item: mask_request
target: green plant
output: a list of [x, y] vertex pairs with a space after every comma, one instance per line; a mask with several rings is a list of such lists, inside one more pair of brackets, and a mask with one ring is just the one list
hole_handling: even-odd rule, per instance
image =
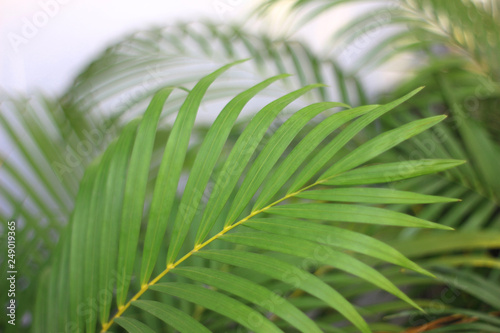
[[[307, 271], [312, 267], [324, 265], [339, 269], [367, 281], [418, 308], [416, 304], [385, 277], [365, 262], [369, 258], [398, 265], [428, 276], [433, 276], [389, 246], [363, 233], [358, 224], [449, 229], [438, 224], [370, 205], [389, 203], [428, 203], [456, 201], [451, 199], [356, 185], [385, 183], [441, 171], [463, 163], [455, 160], [426, 160], [361, 166], [378, 155], [441, 121], [441, 116], [418, 120], [379, 135], [350, 152], [337, 156], [342, 147], [370, 123], [416, 94], [418, 90], [385, 105], [364, 106], [335, 113], [316, 125], [286, 154], [288, 146], [309, 121], [333, 107], [349, 107], [342, 103], [326, 102], [311, 104], [293, 114], [259, 147], [269, 127], [284, 107], [317, 85], [306, 86], [268, 104], [253, 117], [234, 144], [222, 167], [216, 167], [225, 142], [238, 115], [246, 103], [257, 93], [284, 76], [273, 77], [237, 95], [224, 108], [208, 131], [190, 171], [182, 196], [177, 197], [177, 189], [196, 114], [205, 91], [215, 79], [232, 65], [228, 65], [200, 80], [185, 98], [168, 138], [161, 164], [156, 174], [149, 173], [156, 128], [162, 108], [172, 89], [167, 87], [156, 94], [142, 119], [133, 121], [123, 128], [123, 132], [87, 170], [81, 184], [72, 218], [38, 297], [36, 329], [42, 331], [94, 331], [98, 320], [105, 332], [115, 322], [132, 332], [147, 330], [138, 320], [144, 310], [182, 332], [203, 331], [235, 322], [253, 331], [268, 332], [294, 327], [303, 332], [321, 331], [317, 324], [286, 299], [287, 291], [281, 296], [271, 291], [272, 280], [257, 285], [254, 274], [264, 274], [304, 291], [328, 304], [365, 333], [371, 330], [353, 306], [337, 289], [328, 285]], [[211, 176], [215, 183], [206, 203], [201, 200]], [[273, 322], [256, 310], [255, 305], [278, 316]], [[146, 196], [148, 179], [155, 181], [152, 197]], [[328, 140], [320, 151], [314, 150], [324, 139]], [[109, 317], [112, 304], [116, 304], [118, 311]], [[142, 224], [142, 214], [145, 207], [149, 208]], [[225, 324], [220, 315], [227, 317], [230, 322]], [[286, 255], [278, 260], [273, 253]], [[249, 233], [244, 226], [258, 231]], [[211, 286], [204, 289], [197, 282]], [[332, 137], [337, 128], [344, 128]], [[116, 286], [116, 298], [111, 295]]]
[[[337, 63], [338, 47], [320, 56], [303, 43], [290, 38], [248, 34], [243, 27], [207, 23], [184, 24], [137, 33], [108, 49], [87, 67], [60, 98], [2, 96], [1, 126], [16, 148], [15, 159], [2, 156], [0, 195], [13, 212], [0, 211], [3, 221], [20, 220], [18, 256], [24, 287], [17, 294], [18, 314], [35, 316], [34, 331], [97, 329], [137, 292], [141, 297], [119, 315], [116, 322], [131, 331], [173, 332], [158, 316], [175, 325], [202, 323], [213, 332], [245, 330], [242, 317], [218, 312], [205, 302], [212, 296], [226, 301], [265, 323], [289, 332], [294, 327], [302, 331], [353, 332], [366, 327], [361, 314], [372, 331], [498, 332], [500, 303], [498, 249], [500, 245], [499, 225], [498, 138], [498, 44], [498, 4], [493, 1], [456, 1], [453, 8], [435, 0], [400, 0], [394, 7], [381, 0], [382, 7], [353, 21], [331, 40], [346, 49], [372, 30], [397, 25], [396, 34], [375, 44], [357, 64], [348, 71]], [[186, 103], [236, 100], [257, 90], [262, 87], [259, 95], [279, 101], [291, 90], [299, 102], [280, 113], [279, 107], [261, 107], [254, 97], [247, 107], [251, 116], [266, 109], [278, 115], [261, 139], [241, 143], [252, 120], [237, 110], [220, 112], [228, 117], [211, 125], [196, 123], [188, 133], [171, 126], [167, 117], [173, 113], [190, 124], [198, 107]], [[356, 155], [386, 133], [399, 133], [424, 117], [437, 120], [434, 126], [386, 151], [372, 152], [370, 167], [349, 166], [328, 185], [323, 183], [288, 198], [303, 177], [305, 187]], [[390, 93], [369, 97], [361, 81], [366, 72], [404, 53], [418, 56], [420, 65]], [[347, 218], [374, 206], [386, 214], [415, 222], [427, 220], [455, 228], [455, 232], [354, 223]], [[291, 25], [298, 28], [346, 1], [298, 1], [291, 8], [306, 14]], [[347, 221], [328, 221], [331, 215], [291, 214], [286, 208], [348, 207], [354, 211], [342, 215]], [[251, 56], [253, 60], [225, 70], [232, 72], [230, 80], [199, 79], [223, 64]], [[144, 284], [163, 274], [162, 280], [184, 291], [171, 297], [162, 286], [143, 289]], [[170, 90], [162, 89], [141, 119], [129, 120], [142, 114], [153, 93], [163, 86], [188, 87], [172, 90], [164, 107], [158, 103]], [[290, 171], [286, 166], [298, 148], [311, 153]], [[166, 206], [152, 203], [163, 195], [156, 184], [170, 180]], [[338, 253], [351, 264], [334, 270], [328, 255]], [[245, 143], [244, 159], [230, 167], [224, 163]], [[135, 216], [121, 236], [122, 207]], [[283, 198], [288, 199], [235, 226], [255, 211]], [[375, 115], [379, 111], [404, 99], [397, 113]], [[349, 106], [330, 102], [335, 100], [359, 107], [332, 114], [329, 108]], [[424, 84], [427, 88], [408, 100], [399, 97]], [[314, 149], [306, 144], [320, 132], [324, 136]], [[404, 180], [424, 170], [444, 172]], [[217, 184], [220, 179], [233, 181], [224, 193]], [[174, 154], [171, 141], [183, 141], [184, 148]], [[142, 269], [143, 256], [149, 254], [154, 265]], [[137, 140], [149, 142], [150, 149], [133, 148]], [[402, 300], [376, 292], [384, 287]], [[369, 272], [382, 277], [377, 284], [365, 275]], [[325, 295], [337, 295], [338, 304], [325, 301]], [[82, 144], [91, 140], [90, 152], [82, 154]], [[282, 0], [268, 0], [263, 13]], [[203, 297], [189, 298], [188, 290], [200, 291]], [[225, 138], [214, 137], [215, 127], [225, 131]], [[450, 159], [469, 161], [465, 164], [443, 171], [456, 163]], [[392, 180], [383, 187], [370, 187], [372, 183]], [[143, 197], [130, 195], [131, 190], [144, 190]], [[343, 123], [338, 129], [328, 127], [342, 118]], [[217, 219], [207, 217], [215, 204]], [[275, 267], [286, 268], [284, 276], [273, 271]], [[438, 114], [448, 114], [448, 119], [438, 123]], [[240, 168], [238, 173], [226, 175], [228, 168]], [[424, 274], [415, 274], [388, 263], [408, 268]], [[207, 291], [196, 288], [199, 283], [211, 286]], [[139, 135], [145, 121], [151, 129]], [[446, 158], [448, 162], [428, 162], [433, 158]], [[294, 249], [285, 243], [278, 243], [277, 239], [292, 241]], [[152, 225], [161, 225], [159, 234], [154, 234]], [[24, 179], [36, 179], [41, 185], [33, 185]], [[179, 263], [179, 267], [169, 269], [166, 263]], [[185, 241], [170, 242], [175, 234]], [[142, 182], [125, 178], [132, 173]], [[327, 251], [319, 259], [313, 251]], [[383, 105], [367, 106], [369, 99]], [[444, 197], [462, 198], [460, 204]], [[19, 167], [19, 155], [28, 167]], [[129, 273], [119, 275], [115, 265]], [[118, 296], [112, 293], [118, 278]], [[119, 252], [128, 254], [115, 262]], [[114, 323], [110, 330], [122, 330]], [[320, 82], [333, 86], [309, 85]], [[20, 191], [12, 193], [11, 183]]]

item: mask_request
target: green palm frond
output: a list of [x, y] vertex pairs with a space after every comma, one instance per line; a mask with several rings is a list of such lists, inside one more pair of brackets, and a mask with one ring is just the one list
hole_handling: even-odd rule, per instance
[[[385, 1], [370, 1], [374, 10], [353, 20], [334, 36], [334, 44], [346, 50], [382, 27], [394, 33], [372, 45], [349, 72], [338, 64], [338, 47], [320, 56], [303, 42], [248, 33], [241, 27], [208, 23], [182, 24], [136, 33], [105, 51], [83, 71], [60, 99], [1, 97], [0, 134], [13, 148], [0, 156], [0, 215], [4, 221], [19, 220], [16, 238], [20, 245], [17, 260], [28, 288], [18, 291], [18, 315], [28, 318], [34, 313], [34, 332], [78, 331], [181, 332], [299, 331], [316, 332], [402, 331], [451, 314], [464, 321], [433, 328], [433, 332], [499, 331], [497, 312], [500, 308], [498, 241], [500, 184], [498, 179], [500, 119], [496, 111], [500, 92], [498, 60], [498, 3], [494, 1], [456, 1], [452, 7], [439, 0], [400, 0], [394, 6]], [[410, 79], [399, 84], [392, 93], [375, 97], [379, 104], [369, 106], [360, 75], [408, 51], [419, 59]], [[296, 29], [348, 1], [289, 0], [291, 12], [298, 15]], [[222, 110], [211, 126], [199, 120], [204, 108]], [[285, 1], [266, 0], [260, 10], [264, 13]], [[252, 59], [238, 65], [220, 66], [244, 58]], [[415, 97], [417, 86], [428, 87]], [[37, 302], [31, 302], [36, 286]], [[402, 112], [387, 114], [396, 107]]]
[[[350, 63], [347, 76], [359, 75], [380, 67], [395, 58], [404, 54], [411, 57], [411, 64], [400, 70], [412, 73], [411, 81], [419, 84], [402, 85], [398, 87], [404, 91], [427, 83], [429, 75], [445, 75], [448, 81], [453, 83], [453, 95], [458, 103], [468, 105], [465, 111], [480, 119], [494, 136], [498, 136], [499, 119], [495, 111], [500, 89], [500, 69], [497, 59], [500, 52], [500, 29], [499, 20], [500, 6], [497, 1], [454, 1], [452, 6], [442, 1], [434, 0], [358, 1], [371, 8], [350, 21], [336, 32], [327, 50], [331, 50], [331, 55], [346, 60]], [[316, 0], [304, 1], [291, 1], [290, 11], [300, 13], [303, 17], [302, 21], [297, 20], [297, 25], [302, 28], [304, 23], [326, 14], [335, 15], [341, 6], [348, 4], [345, 0], [327, 1]], [[279, 0], [264, 1], [257, 11], [261, 15], [269, 15], [272, 11], [286, 2]], [[430, 88], [426, 95], [432, 95]]]
[[[417, 120], [381, 134], [340, 157], [337, 152], [369, 124], [416, 94], [420, 89], [385, 105], [364, 106], [335, 113], [328, 117], [329, 126], [325, 128], [320, 121], [296, 146], [287, 149], [294, 138], [316, 115], [336, 107], [349, 107], [343, 103], [324, 102], [308, 105], [293, 114], [270, 134], [270, 126], [282, 110], [301, 96], [322, 85], [309, 85], [284, 95], [263, 107], [248, 123], [222, 162], [220, 156], [232, 127], [243, 108], [257, 93], [285, 76], [273, 77], [239, 93], [224, 107], [206, 135], [192, 166], [183, 193], [177, 193], [184, 162], [197, 112], [207, 90], [219, 75], [233, 67], [234, 62], [202, 78], [185, 97], [164, 147], [164, 153], [156, 174], [150, 174], [156, 130], [164, 104], [173, 88], [165, 88], [156, 93], [143, 117], [127, 124], [118, 138], [88, 167], [82, 180], [70, 224], [62, 239], [45, 284], [45, 294], [37, 300], [46, 305], [49, 320], [36, 319], [39, 331], [95, 331], [99, 322], [105, 332], [116, 322], [131, 332], [152, 331], [144, 326], [152, 319], [140, 319], [145, 312], [164, 321], [173, 328], [182, 332], [205, 331], [213, 325], [207, 314], [218, 314], [243, 327], [258, 332], [281, 332], [281, 324], [305, 332], [321, 332], [320, 328], [301, 310], [263, 285], [252, 281], [252, 276], [263, 275], [305, 291], [334, 309], [364, 333], [371, 330], [352, 304], [339, 291], [307, 271], [304, 262], [332, 267], [356, 276], [398, 297], [415, 307], [420, 308], [389, 280], [354, 253], [401, 266], [425, 275], [432, 276], [393, 248], [358, 230], [362, 225], [444, 229], [448, 227], [382, 208], [366, 205], [325, 202], [319, 189], [327, 190], [336, 179], [365, 168], [364, 164], [393, 147], [442, 121], [442, 116]], [[418, 167], [400, 177], [404, 179], [460, 165], [462, 161], [432, 161], [423, 169]], [[427, 203], [453, 200], [419, 196], [408, 191], [404, 196]], [[147, 194], [147, 181], [152, 176], [155, 183], [152, 197]], [[265, 316], [268, 310], [281, 318], [276, 323]], [[337, 129], [342, 129], [323, 146], [317, 146]], [[207, 201], [203, 199], [211, 178], [213, 185]], [[372, 177], [384, 177], [384, 170], [371, 172]], [[200, 286], [196, 281], [212, 286], [208, 288]], [[68, 300], [66, 290], [71, 290]]]
[[[423, 208], [419, 213], [423, 218], [438, 219], [443, 223], [453, 227], [459, 227], [464, 230], [478, 230], [484, 228], [496, 230], [500, 219], [499, 210], [500, 185], [496, 173], [500, 162], [498, 158], [500, 150], [498, 141], [486, 127], [482, 125], [481, 120], [476, 114], [468, 112], [466, 107], [467, 93], [457, 92], [457, 86], [448, 76], [444, 76], [440, 71], [430, 71], [427, 75], [421, 76], [405, 86], [410, 88], [416, 81], [428, 83], [428, 89], [421, 94], [426, 97], [414, 104], [411, 100], [407, 105], [408, 111], [390, 118], [386, 117], [382, 119], [382, 129], [389, 129], [420, 117], [445, 112], [451, 115], [449, 121], [439, 124], [431, 131], [424, 133], [417, 138], [410, 140], [393, 151], [396, 155], [386, 156], [390, 160], [397, 158], [403, 160], [419, 158], [433, 158], [437, 156], [441, 157], [463, 159], [469, 161], [462, 166], [446, 172], [446, 177], [440, 177], [430, 176], [428, 181], [420, 182], [402, 182], [397, 188], [435, 195], [460, 197], [464, 201], [452, 208], [447, 204], [437, 205], [433, 209]], [[483, 100], [477, 99], [478, 105], [482, 104]], [[492, 129], [497, 128], [493, 124]]]
[[[347, 103], [356, 104], [365, 103], [364, 89], [359, 89], [361, 83], [354, 77], [347, 77], [334, 59], [319, 59], [307, 45], [291, 40], [274, 40], [265, 35], [255, 35], [247, 33], [237, 26], [221, 26], [215, 23], [204, 23], [182, 24], [137, 33], [109, 48], [80, 74], [65, 95], [64, 102], [86, 112], [111, 114], [110, 123], [116, 122], [126, 113], [130, 120], [130, 115], [139, 114], [145, 107], [152, 93], [160, 87], [168, 85], [190, 87], [204, 75], [225, 63], [250, 57], [254, 60], [241, 67], [242, 70], [230, 70], [232, 78], [230, 83], [223, 81], [215, 82], [206, 98], [207, 101], [226, 98], [261, 81], [267, 76], [288, 73], [295, 74], [278, 84], [284, 89], [296, 89], [302, 86], [318, 82], [329, 84], [335, 88], [322, 87], [309, 93], [314, 100], [340, 100]], [[172, 103], [166, 108], [166, 114], [177, 111], [184, 96], [172, 96]], [[277, 96], [273, 91], [269, 90], [265, 93]]]
[[[500, 43], [499, 24], [500, 6], [497, 1], [476, 1], [472, 0], [454, 1], [453, 5], [437, 0], [407, 0], [387, 1], [383, 0], [371, 1], [359, 0], [358, 3], [370, 4], [371, 8], [364, 13], [359, 15], [339, 30], [332, 39], [336, 44], [343, 43], [347, 49], [361, 39], [365, 40], [379, 34], [380, 29], [386, 29], [392, 32], [380, 42], [375, 44], [372, 49], [366, 52], [366, 58], [370, 67], [377, 63], [372, 60], [376, 57], [386, 60], [401, 52], [424, 50], [442, 45], [449, 49], [445, 53], [452, 52], [472, 61], [468, 65], [498, 81], [500, 77], [497, 57]], [[340, 0], [327, 1], [319, 0], [294, 0], [289, 7], [290, 12], [299, 12], [303, 19], [294, 21], [298, 28], [320, 16], [330, 14], [340, 6], [345, 5], [350, 1]], [[265, 0], [258, 8], [256, 12], [263, 16], [270, 13], [272, 9], [282, 5], [288, 1], [278, 0]]]
[[[16, 221], [16, 240], [20, 245], [16, 250], [16, 266], [24, 268], [19, 270], [18, 280], [23, 282], [26, 288], [19, 288], [17, 292], [18, 301], [17, 310], [19, 317], [29, 316], [33, 309], [33, 294], [28, 291], [38, 284], [39, 273], [46, 265], [58, 241], [61, 232], [68, 223], [70, 213], [73, 209], [74, 199], [78, 190], [79, 180], [88, 162], [100, 154], [102, 147], [107, 145], [105, 132], [89, 118], [74, 114], [63, 108], [58, 101], [37, 95], [27, 98], [3, 95], [0, 107], [0, 128], [2, 136], [2, 151], [0, 157], [0, 214], [2, 218], [2, 228], [9, 221]], [[8, 280], [1, 281], [2, 290], [8, 290]], [[7, 292], [0, 298], [6, 304]], [[7, 318], [3, 317], [0, 322], [6, 325]], [[6, 237], [6, 233], [2, 233], [2, 238]], [[2, 256], [2, 263], [7, 262]]]
[[[411, 332], [418, 331], [419, 327], [432, 322], [449, 314], [466, 320], [472, 318], [476, 321], [489, 324], [498, 329], [500, 322], [497, 317], [499, 289], [497, 285], [499, 260], [487, 254], [484, 250], [498, 248], [500, 239], [497, 231], [492, 231], [444, 233], [427, 229], [412, 239], [395, 240], [394, 234], [385, 229], [374, 235], [402, 253], [413, 261], [434, 274], [438, 278], [432, 278], [395, 267], [389, 267], [378, 260], [370, 261], [383, 275], [387, 277], [397, 286], [407, 291], [414, 301], [425, 310], [425, 314], [415, 309], [409, 304], [381, 294], [377, 287], [370, 283], [323, 266], [314, 273], [329, 284], [336, 286], [343, 296], [349, 299], [361, 299], [373, 295], [367, 300], [370, 304], [356, 308], [368, 321], [372, 330], [385, 330], [391, 332]], [[328, 312], [328, 305], [305, 294], [300, 290], [295, 290], [290, 297], [290, 301], [304, 311], [324, 311], [324, 315], [314, 319], [324, 332], [351, 332], [357, 330], [351, 326], [341, 330], [332, 328], [332, 324], [341, 324], [343, 319], [340, 314]], [[458, 328], [449, 324], [451, 332]], [[273, 288], [280, 290], [281, 286], [273, 285]], [[412, 329], [404, 330], [409, 326], [418, 326]], [[474, 306], [479, 306], [481, 311], [474, 310]], [[429, 290], [433, 290], [432, 296], [428, 296]]]
[[[91, 161], [102, 152], [121, 130], [122, 126], [140, 112], [149, 97], [158, 87], [167, 85], [191, 87], [201, 77], [216, 66], [236, 58], [255, 57], [257, 61], [246, 64], [242, 71], [231, 71], [232, 81], [217, 80], [204, 97], [204, 103], [225, 101], [232, 95], [260, 81], [270, 73], [284, 71], [295, 73], [294, 77], [283, 78], [271, 89], [265, 89], [263, 101], [292, 88], [323, 80], [338, 85], [339, 89], [321, 87], [308, 92], [310, 100], [321, 100], [321, 96], [327, 96], [331, 99], [360, 100], [356, 93], [350, 93], [359, 83], [353, 78], [346, 78], [334, 61], [325, 61], [330, 71], [325, 77], [319, 67], [319, 62], [310, 49], [299, 43], [285, 41], [275, 42], [266, 37], [247, 34], [237, 27], [222, 29], [211, 23], [199, 24], [180, 24], [164, 29], [158, 29], [136, 34], [111, 48], [82, 72], [64, 95], [58, 99], [38, 95], [30, 98], [2, 96], [2, 110], [0, 116], [2, 136], [14, 148], [2, 154], [0, 194], [3, 203], [1, 212], [4, 221], [15, 220], [27, 226], [18, 230], [21, 238], [27, 241], [18, 259], [21, 264], [31, 263], [42, 270], [70, 216], [83, 172]], [[201, 143], [199, 139], [208, 128], [201, 123], [194, 128], [193, 143], [189, 147], [184, 168], [188, 168], [194, 161]], [[154, 144], [153, 156], [157, 162], [170, 131], [168, 121], [162, 119]], [[177, 111], [185, 96], [185, 91], [176, 88], [163, 115]], [[245, 123], [240, 121], [231, 131], [228, 140], [235, 139]], [[23, 302], [18, 309], [20, 313], [28, 313], [31, 308], [30, 302]], [[31, 287], [20, 292], [30, 298], [33, 293]], [[158, 173], [159, 163], [151, 165], [152, 174]], [[36, 286], [36, 276], [30, 276], [31, 286]], [[283, 60], [278, 54], [287, 53]], [[149, 180], [148, 189], [155, 185]], [[195, 73], [190, 77], [184, 73]]]
[[[425, 59], [412, 77], [397, 88], [386, 98], [390, 99], [423, 84], [428, 88], [408, 105], [408, 111], [397, 117], [383, 117], [383, 129], [390, 129], [422, 116], [446, 113], [450, 115], [450, 120], [437, 126], [432, 131], [424, 133], [416, 139], [399, 146], [388, 160], [442, 157], [465, 159], [468, 163], [447, 173], [448, 178], [428, 177], [430, 181], [408, 182], [400, 188], [438, 195], [455, 195], [463, 198], [463, 202], [451, 209], [445, 204], [421, 211], [425, 218], [438, 219], [454, 227], [463, 225], [465, 229], [494, 228], [498, 225], [498, 201], [500, 186], [496, 172], [499, 164], [498, 117], [496, 112], [500, 90], [497, 59], [499, 40], [498, 1], [457, 1], [451, 6], [441, 1], [427, 0], [403, 0], [394, 2], [380, 1], [370, 2], [375, 8], [354, 19], [338, 31], [334, 40], [336, 44], [348, 49], [362, 38], [371, 38], [372, 32], [399, 27], [391, 34], [367, 49], [359, 67], [366, 69], [365, 64], [371, 68], [377, 67], [402, 52], [411, 52]], [[291, 1], [290, 10], [302, 12], [304, 21], [311, 20], [330, 11], [334, 12], [347, 1], [299, 1]], [[264, 1], [258, 12], [264, 15], [283, 2], [278, 0]]]

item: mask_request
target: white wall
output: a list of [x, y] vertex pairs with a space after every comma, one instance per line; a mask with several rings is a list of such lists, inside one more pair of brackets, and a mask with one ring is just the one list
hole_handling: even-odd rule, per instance
[[119, 40], [122, 36], [140, 29], [146, 29], [154, 25], [166, 25], [181, 20], [195, 20], [202, 16], [218, 20], [227, 20], [243, 14], [248, 3], [243, 0], [195, 0], [179, 1], [143, 0], [139, 1], [121, 0], [1, 0], [0, 8], [0, 88], [12, 92], [28, 92], [40, 89], [48, 93], [56, 93], [61, 91], [84, 65], [111, 43]]
[[[194, 21], [202, 17], [225, 22], [233, 20], [239, 24], [243, 23], [247, 13], [258, 4], [261, 0], [186, 0], [182, 1], [164, 0], [105, 0], [0, 0], [0, 89], [11, 93], [22, 92], [28, 94], [38, 90], [50, 94], [56, 94], [62, 92], [80, 70], [109, 45], [130, 33], [156, 25], [164, 26], [179, 21]], [[356, 2], [331, 15], [322, 16], [300, 32], [299, 36], [311, 44], [315, 49], [324, 51], [331, 33], [336, 28], [343, 25], [359, 12], [370, 8]], [[246, 22], [245, 28], [252, 30], [263, 29], [272, 34], [283, 32], [289, 27], [284, 20], [286, 5], [274, 12], [265, 23], [257, 25], [253, 22]], [[352, 62], [353, 50], [356, 55], [361, 54], [381, 36], [374, 33], [350, 49], [343, 49], [341, 44], [336, 46], [332, 53], [347, 66]], [[372, 94], [385, 89], [402, 75], [390, 65], [388, 69], [372, 73], [366, 77], [368, 83], [376, 81], [371, 90]], [[413, 59], [402, 60], [407, 63]]]

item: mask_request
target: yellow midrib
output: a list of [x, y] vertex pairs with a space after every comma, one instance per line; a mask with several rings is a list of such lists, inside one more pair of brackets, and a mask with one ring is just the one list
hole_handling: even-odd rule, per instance
[[198, 251], [236, 227], [247, 221], [251, 218], [265, 211], [281, 202], [325, 181], [326, 179], [318, 181], [295, 192], [287, 195], [263, 208], [262, 208], [251, 213], [241, 220], [229, 226], [224, 227], [224, 229], [203, 243], [197, 245], [189, 252], [174, 263], [168, 265], [165, 270], [148, 283], [141, 286], [141, 288], [126, 304], [119, 307], [117, 313], [106, 323], [102, 327], [101, 333], [107, 332], [113, 323], [115, 319], [120, 317], [130, 306], [132, 302], [136, 300], [145, 292], [149, 289], [149, 287], [154, 285], [171, 270], [173, 269], [186, 260]]

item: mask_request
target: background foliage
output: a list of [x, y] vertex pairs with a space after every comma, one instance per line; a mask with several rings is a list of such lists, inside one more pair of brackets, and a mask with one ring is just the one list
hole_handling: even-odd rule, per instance
[[[122, 145], [130, 148], [137, 121], [132, 119], [144, 113], [154, 92], [165, 86], [186, 87], [191, 93], [174, 88], [159, 118], [156, 136], [148, 141], [151, 147], [151, 162], [144, 188], [146, 207], [154, 202], [155, 181], [162, 172], [162, 152], [179, 132], [169, 115], [180, 110], [202, 78], [227, 63], [246, 58], [252, 59], [229, 69], [225, 76], [214, 81], [204, 95], [202, 108], [220, 110], [229, 99], [272, 76], [290, 72], [294, 76], [278, 78], [251, 102], [228, 133], [219, 161], [227, 160], [246, 130], [249, 119], [266, 104], [288, 93], [314, 83], [328, 84], [308, 90], [273, 123], [272, 128], [281, 128], [289, 117], [304, 106], [333, 100], [351, 105], [386, 104], [421, 86], [427, 87], [394, 111], [367, 126], [342, 148], [332, 161], [338, 161], [376, 136], [422, 118], [446, 114], [448, 119], [377, 157], [369, 163], [389, 163], [432, 158], [464, 160], [468, 162], [443, 173], [390, 183], [387, 188], [461, 199], [460, 203], [423, 204], [429, 201], [378, 201], [369, 203], [457, 229], [454, 233], [428, 229], [358, 226], [352, 230], [388, 244], [438, 278], [415, 274], [404, 274], [397, 268], [363, 256], [363, 260], [405, 292], [426, 314], [380, 291], [380, 287], [317, 263], [300, 268], [313, 273], [349, 301], [366, 320], [373, 331], [498, 332], [499, 269], [500, 181], [496, 174], [500, 164], [498, 103], [499, 99], [499, 3], [494, 1], [453, 1], [453, 6], [438, 0], [377, 1], [378, 5], [334, 34], [322, 52], [316, 52], [292, 36], [305, 25], [344, 5], [345, 1], [299, 1], [268, 0], [255, 11], [255, 20], [263, 19], [278, 6], [290, 6], [289, 29], [281, 37], [250, 33], [240, 26], [220, 26], [210, 22], [182, 24], [137, 33], [110, 47], [87, 67], [60, 98], [2, 96], [1, 125], [16, 150], [2, 158], [2, 221], [17, 220], [17, 265], [23, 268], [18, 278], [18, 318], [25, 318], [21, 330], [47, 331], [36, 327], [54, 327], [68, 323], [68, 318], [57, 315], [67, 302], [78, 303], [77, 294], [67, 298], [68, 285], [61, 285], [56, 273], [68, 264], [76, 263], [73, 279], [98, 269], [88, 259], [68, 256], [81, 252], [68, 248], [81, 246], [83, 253], [106, 253], [109, 249], [92, 248], [92, 229], [74, 221], [99, 221], [103, 216], [80, 216], [78, 212], [97, 213], [101, 191], [85, 183], [103, 178], [119, 157]], [[306, 313], [323, 331], [342, 332], [357, 331], [326, 303], [303, 287], [296, 290], [285, 284], [246, 267], [234, 268], [235, 262], [213, 263], [218, 253], [201, 254], [189, 264], [220, 273], [244, 277], [287, 299], [271, 298], [274, 307], [239, 297], [232, 297], [246, 304], [258, 304], [271, 322], [287, 332], [292, 324], [276, 313], [276, 305], [289, 304]], [[153, 302], [171, 305], [215, 331], [242, 329], [200, 299], [187, 299], [188, 292], [205, 272], [200, 268], [178, 268], [175, 280], [161, 280], [179, 285], [180, 300], [164, 295], [160, 286], [157, 293], [147, 293], [126, 312], [131, 314], [119, 324], [126, 328], [140, 320], [155, 331], [168, 330], [156, 317], [168, 315]], [[364, 78], [375, 69], [402, 55], [414, 57], [408, 76], [389, 92], [372, 96]], [[204, 152], [203, 139], [211, 135], [207, 122], [195, 123], [189, 145], [185, 145], [185, 162], [175, 166], [182, 183], [187, 170], [195, 170], [197, 157]], [[329, 112], [297, 132], [283, 158], [307, 138], [307, 134], [329, 119]], [[125, 288], [103, 308], [119, 305], [129, 298]], [[275, 254], [271, 258], [300, 266], [302, 259]], [[341, 66], [338, 55], [359, 55], [350, 66]], [[147, 273], [132, 281], [132, 295], [139, 291]], [[262, 145], [250, 157], [250, 165], [254, 165], [267, 146]], [[78, 204], [77, 189], [95, 200]], [[91, 315], [93, 321], [107, 323], [105, 311]], [[158, 260], [165, 263], [169, 242], [165, 243]], [[187, 239], [197, 243], [196, 229], [189, 229]], [[83, 278], [81, 288], [92, 293], [98, 285], [84, 285]], [[223, 163], [213, 162], [216, 176], [223, 169]], [[143, 212], [136, 206], [125, 204], [136, 215]], [[182, 197], [173, 195], [173, 207], [179, 206]], [[363, 40], [377, 37], [375, 44], [366, 46]], [[267, 232], [263, 224], [255, 223], [254, 228]], [[205, 274], [202, 282], [217, 288], [215, 280], [208, 284]], [[348, 202], [348, 193], [341, 193], [342, 201]], [[111, 254], [101, 264], [114, 262]], [[235, 247], [222, 241], [222, 249]], [[193, 248], [187, 245], [180, 253], [187, 253]], [[121, 213], [104, 211], [111, 217]], [[283, 249], [263, 248], [276, 253]], [[250, 245], [239, 238], [233, 242]], [[252, 168], [241, 171], [247, 177]], [[3, 316], [2, 327], [9, 329]], [[58, 317], [59, 322], [45, 320]], [[203, 191], [195, 196], [203, 198]]]

